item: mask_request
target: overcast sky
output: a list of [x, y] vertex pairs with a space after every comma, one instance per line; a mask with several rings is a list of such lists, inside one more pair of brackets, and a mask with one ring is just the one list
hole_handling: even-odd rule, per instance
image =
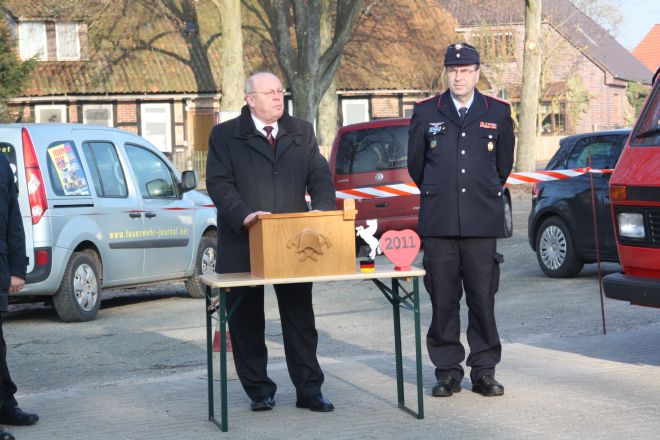
[[660, 1], [656, 0], [624, 0], [621, 7], [624, 16], [624, 20], [619, 30], [616, 39], [627, 49], [632, 51], [635, 47], [651, 29], [656, 24], [660, 24]]

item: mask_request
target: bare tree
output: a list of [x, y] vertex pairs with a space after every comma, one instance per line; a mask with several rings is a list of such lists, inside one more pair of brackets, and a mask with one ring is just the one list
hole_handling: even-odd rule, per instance
[[[319, 145], [323, 154], [327, 156], [328, 154], [337, 129], [338, 119], [338, 101], [334, 76], [332, 81], [323, 95], [318, 110], [317, 134]], [[330, 0], [322, 0], [322, 12], [320, 25], [321, 51], [327, 50], [332, 41], [332, 20]]]
[[619, 28], [623, 21], [622, 4], [621, 0], [571, 0], [574, 5], [584, 13], [595, 21], [610, 33], [611, 35], [616, 36], [618, 32]]
[[[92, 48], [106, 57], [103, 69], [94, 77], [94, 82], [104, 82], [112, 74], [123, 74], [128, 82], [132, 72], [122, 72], [130, 64], [123, 61], [134, 59], [144, 52], [151, 52], [165, 56], [175, 63], [179, 63], [188, 68], [194, 77], [197, 92], [213, 92], [218, 89], [211, 65], [209, 54], [213, 44], [222, 34], [216, 31], [204, 36], [200, 29], [196, 3], [191, 0], [122, 0], [118, 2], [105, 0], [103, 8], [92, 20], [92, 26], [98, 34], [90, 41], [104, 46], [103, 50]], [[158, 21], [160, 26], [154, 27], [150, 25], [150, 21]], [[96, 20], [101, 26], [94, 26]]]
[[525, 0], [525, 38], [523, 68], [523, 76], [519, 133], [517, 149], [516, 166], [516, 171], [533, 171], [535, 167], [535, 147], [537, 132], [537, 117], [539, 94], [539, 84], [541, 65], [540, 43], [541, 23], [541, 14], [542, 0]]
[[299, 117], [312, 121], [315, 117], [320, 100], [332, 81], [345, 46], [350, 38], [363, 4], [363, 0], [335, 0], [335, 24], [331, 45], [322, 52], [320, 33], [321, 24], [322, 0], [257, 0], [260, 9], [251, 1], [243, 0], [243, 4], [257, 15], [266, 29], [275, 48], [277, 60], [292, 93], [293, 113]]
[[220, 120], [227, 120], [238, 115], [243, 104], [243, 82], [244, 76], [241, 0], [212, 0], [214, 4], [221, 13], [221, 27], [222, 31], [221, 48], [221, 63], [222, 75], [221, 84], [222, 96], [220, 104]]

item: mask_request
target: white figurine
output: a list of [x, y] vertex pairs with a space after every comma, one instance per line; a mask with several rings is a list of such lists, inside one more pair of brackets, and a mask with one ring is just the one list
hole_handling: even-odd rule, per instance
[[377, 229], [377, 219], [370, 219], [366, 221], [367, 227], [359, 226], [356, 227], [356, 235], [362, 238], [367, 244], [370, 248], [369, 258], [374, 261], [376, 254], [382, 254], [378, 239], [374, 237]]

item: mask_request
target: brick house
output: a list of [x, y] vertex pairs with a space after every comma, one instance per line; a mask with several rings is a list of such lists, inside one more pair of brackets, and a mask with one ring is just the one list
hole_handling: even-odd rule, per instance
[[[220, 15], [211, 0], [180, 0], [166, 3], [174, 7], [170, 10], [159, 2], [88, 0], [6, 0], [8, 25], [18, 40], [18, 55], [23, 58], [37, 56], [41, 59], [22, 95], [9, 102], [17, 120], [42, 122], [51, 121], [91, 123], [118, 127], [142, 135], [164, 151], [173, 153], [180, 163], [190, 167], [194, 151], [204, 152], [221, 96]], [[336, 75], [340, 125], [374, 119], [409, 115], [416, 99], [444, 90], [442, 60], [447, 45], [460, 39], [494, 41], [482, 36], [482, 27], [465, 19], [471, 13], [450, 7], [441, 0], [392, 0], [375, 3], [360, 19]], [[624, 115], [628, 111], [625, 90], [626, 81], [649, 81], [650, 73], [611, 37], [604, 37], [590, 46], [568, 39], [569, 32], [563, 25], [553, 24], [553, 15], [547, 12], [544, 26], [556, 40], [566, 42], [567, 47], [552, 67], [561, 66], [549, 76], [545, 90], [549, 109], [561, 109], [551, 114], [550, 125], [554, 131], [566, 130], [566, 115], [569, 102], [565, 98], [567, 75], [576, 72], [592, 95], [586, 113], [574, 127], [580, 130], [603, 126], [624, 125]], [[504, 41], [514, 49], [512, 53], [504, 46], [505, 62], [483, 63], [484, 79], [479, 85], [482, 91], [507, 97], [515, 104], [520, 86], [523, 24], [519, 14], [517, 20], [489, 19], [487, 29], [504, 28]], [[256, 10], [243, 7], [243, 30], [246, 73], [262, 70], [278, 71], [272, 46]], [[602, 29], [580, 14], [579, 26], [601, 36]], [[523, 0], [502, 0], [518, 7], [497, 9], [521, 10]]]
[[[634, 119], [634, 110], [627, 100], [626, 87], [629, 82], [639, 82], [650, 85], [651, 72], [599, 25], [580, 11], [569, 0], [557, 0], [543, 3], [542, 18], [541, 133], [555, 133], [586, 132], [601, 129], [629, 126]], [[457, 32], [480, 49], [484, 61], [482, 69], [488, 80], [490, 92], [511, 101], [515, 109], [519, 104], [523, 70], [524, 20], [524, 2], [520, 0], [500, 0], [495, 8], [476, 8], [469, 2], [460, 2], [453, 0], [439, 0], [438, 3], [457, 19]]]
[[[136, 0], [109, 2], [105, 0], [6, 0], [8, 26], [18, 41], [17, 53], [23, 60], [37, 55], [39, 62], [22, 95], [9, 102], [16, 121], [55, 122], [79, 122], [118, 127], [144, 136], [163, 151], [186, 155], [193, 150], [204, 150], [222, 94], [220, 87], [220, 15], [211, 0], [177, 0], [171, 10]], [[420, 24], [423, 31], [446, 19], [433, 0], [412, 0], [417, 8], [410, 8], [412, 1], [398, 0], [387, 5], [379, 4], [361, 18], [360, 26], [346, 52], [344, 65], [337, 75], [340, 119], [345, 123], [405, 114], [417, 98], [426, 94], [430, 77], [441, 71], [436, 62], [428, 53], [439, 53], [445, 43], [441, 38], [420, 37], [415, 26], [395, 28], [397, 23], [408, 22]], [[276, 58], [262, 23], [251, 9], [243, 8], [245, 65], [246, 73], [261, 70], [279, 71], [272, 61]], [[430, 41], [412, 49], [402, 36]], [[387, 58], [375, 57], [371, 52], [388, 52]], [[423, 61], [415, 66], [415, 57]]]

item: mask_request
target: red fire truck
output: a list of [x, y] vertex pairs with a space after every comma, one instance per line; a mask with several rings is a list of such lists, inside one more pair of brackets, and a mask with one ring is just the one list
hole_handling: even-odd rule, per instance
[[623, 151], [610, 181], [610, 195], [619, 257], [624, 272], [607, 275], [603, 280], [604, 293], [609, 298], [628, 301], [632, 304], [655, 307], [660, 307], [660, 86], [660, 67], [653, 77], [653, 88]]

